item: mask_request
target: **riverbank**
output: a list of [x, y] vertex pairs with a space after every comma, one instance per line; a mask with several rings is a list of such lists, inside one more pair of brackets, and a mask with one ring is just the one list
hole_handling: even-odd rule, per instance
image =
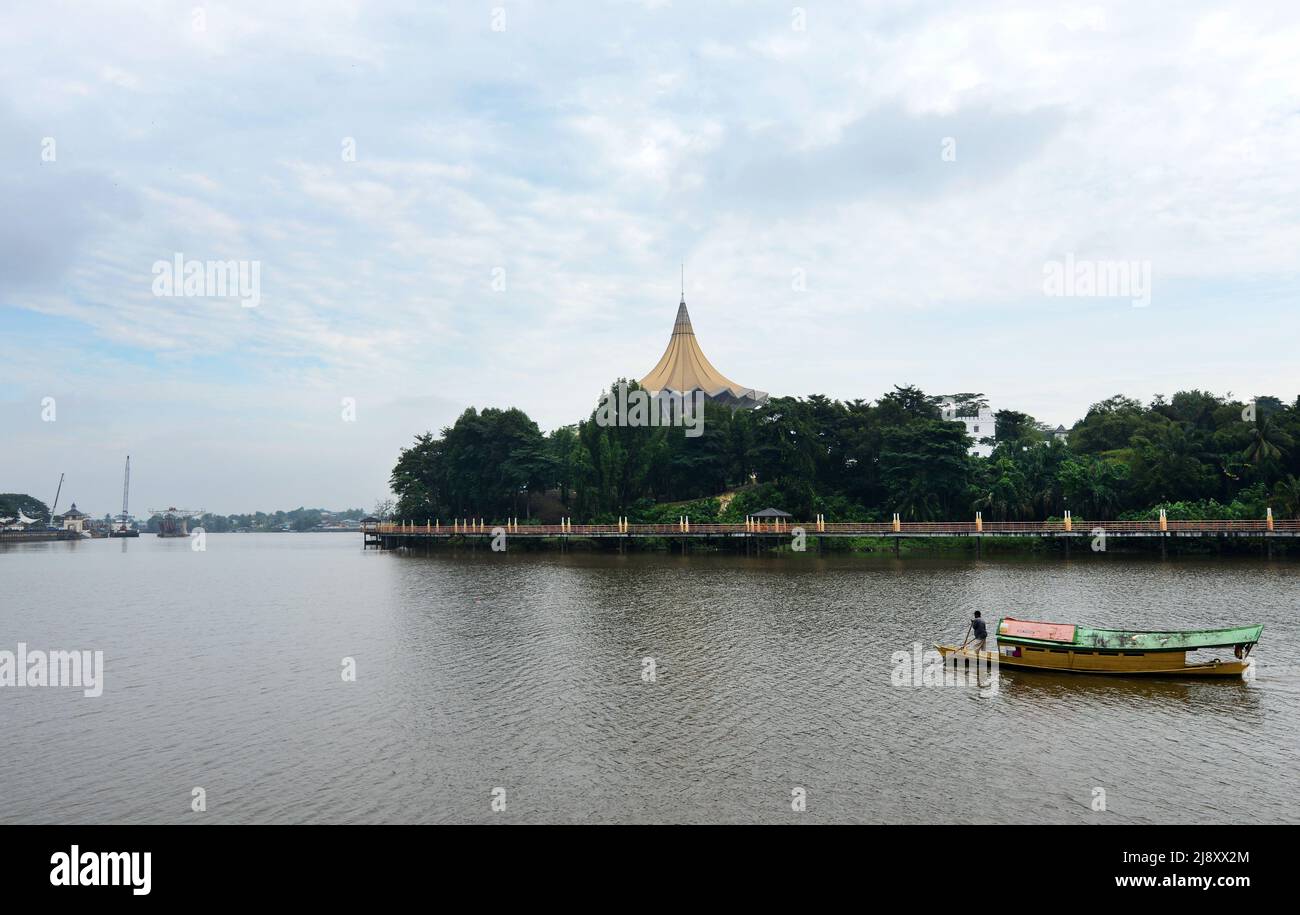
[[84, 539], [77, 532], [60, 530], [49, 531], [45, 530], [27, 531], [16, 531], [2, 530], [0, 534], [0, 543], [26, 543], [60, 541], [72, 541]]

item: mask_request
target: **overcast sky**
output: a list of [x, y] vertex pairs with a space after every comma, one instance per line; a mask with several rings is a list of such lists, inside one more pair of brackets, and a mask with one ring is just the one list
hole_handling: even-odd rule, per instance
[[[675, 316], [681, 260], [695, 331], [712, 362], [735, 382], [779, 394], [875, 399], [896, 384], [986, 393], [994, 403], [1066, 425], [1115, 392], [1142, 398], [1186, 388], [1295, 398], [1300, 331], [1300, 9], [1291, 4], [811, 3], [405, 3], [188, 3], [6, 3], [0, 13], [0, 489], [51, 499], [61, 471], [68, 473], [62, 500], [98, 515], [120, 509], [121, 463], [132, 454], [134, 513], [169, 505], [223, 512], [374, 505], [401, 446], [473, 406], [520, 406], [547, 430], [585, 416], [610, 380], [645, 375], [664, 351]], [[260, 301], [252, 308], [229, 296], [155, 296], [154, 264], [188, 259], [259, 262]], [[1148, 264], [1151, 298], [1046, 296], [1044, 265], [1065, 260]]]

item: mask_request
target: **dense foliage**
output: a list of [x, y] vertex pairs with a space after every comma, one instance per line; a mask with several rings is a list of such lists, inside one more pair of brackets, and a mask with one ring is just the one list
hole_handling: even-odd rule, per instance
[[19, 519], [20, 512], [27, 517], [44, 522], [49, 519], [49, 507], [42, 501], [29, 495], [20, 493], [0, 493], [0, 519]]
[[[600, 425], [595, 415], [545, 435], [522, 410], [469, 409], [439, 437], [427, 432], [401, 453], [391, 479], [399, 519], [526, 516], [546, 498], [577, 521], [609, 521], [622, 514], [636, 521], [670, 521], [684, 513], [699, 521], [742, 519], [745, 513], [773, 504], [804, 520], [823, 512], [829, 520], [886, 520], [896, 511], [906, 520], [966, 519], [979, 510], [987, 520], [1043, 520], [1071, 510], [1078, 519], [1150, 518], [1163, 506], [1172, 518], [1261, 518], [1269, 504], [1280, 518], [1300, 515], [1300, 398], [1288, 405], [1273, 397], [1258, 397], [1252, 405], [1199, 391], [1186, 391], [1146, 404], [1118, 395], [1094, 405], [1062, 442], [1027, 414], [1007, 409], [996, 413], [996, 447], [988, 458], [971, 456], [964, 425], [942, 420], [937, 398], [903, 386], [874, 401], [835, 401], [822, 396], [774, 398], [755, 410], [733, 410], [708, 403], [701, 437], [687, 437], [681, 428]], [[962, 394], [960, 400], [978, 406], [983, 395]]]
[[[360, 520], [365, 513], [359, 508], [332, 512], [322, 509], [309, 509], [302, 507], [289, 511], [263, 512], [223, 515], [209, 513], [189, 521], [190, 530], [200, 526], [208, 533], [243, 531], [261, 532], [290, 530], [301, 532], [315, 529], [324, 521]], [[157, 514], [147, 520], [142, 529], [149, 532], [158, 532], [160, 519]]]

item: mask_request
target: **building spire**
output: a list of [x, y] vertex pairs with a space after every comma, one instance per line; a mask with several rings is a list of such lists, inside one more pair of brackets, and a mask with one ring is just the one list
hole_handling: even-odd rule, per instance
[[656, 394], [666, 391], [682, 394], [700, 391], [713, 400], [734, 406], [750, 407], [766, 401], [769, 397], [766, 393], [736, 384], [721, 374], [709, 361], [702, 351], [693, 331], [684, 296], [684, 261], [681, 267], [682, 296], [668, 345], [662, 357], [650, 373], [640, 380], [641, 388]]

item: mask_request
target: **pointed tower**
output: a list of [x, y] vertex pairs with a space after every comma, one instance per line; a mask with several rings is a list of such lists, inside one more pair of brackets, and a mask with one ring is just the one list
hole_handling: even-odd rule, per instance
[[768, 399], [768, 394], [733, 382], [720, 373], [709, 361], [702, 351], [693, 330], [685, 301], [683, 276], [683, 291], [671, 337], [665, 352], [657, 364], [640, 382], [641, 387], [655, 393], [664, 390], [685, 394], [701, 389], [710, 400], [732, 406], [748, 408], [759, 405]]

